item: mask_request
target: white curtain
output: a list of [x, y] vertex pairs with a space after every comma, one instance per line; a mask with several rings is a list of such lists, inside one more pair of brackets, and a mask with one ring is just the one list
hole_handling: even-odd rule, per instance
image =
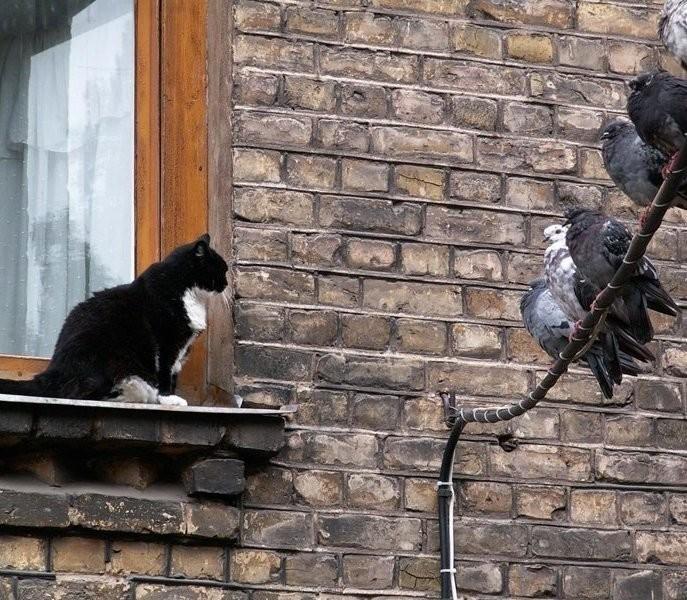
[[0, 280], [6, 283], [0, 294], [0, 353], [39, 356], [49, 356], [68, 310], [97, 290], [130, 280], [133, 272], [133, 152], [134, 34], [132, 0], [41, 0], [35, 13], [53, 15], [61, 9], [64, 19], [35, 19], [37, 30], [0, 38], [0, 194], [7, 206], [6, 219], [0, 218]]

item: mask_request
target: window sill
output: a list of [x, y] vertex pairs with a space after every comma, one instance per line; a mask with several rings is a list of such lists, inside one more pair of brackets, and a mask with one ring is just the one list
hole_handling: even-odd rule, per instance
[[225, 499], [241, 494], [245, 485], [244, 462], [253, 467], [278, 452], [285, 444], [284, 419], [296, 409], [290, 405], [277, 410], [190, 406], [183, 407], [0, 395], [0, 446], [3, 452], [0, 474], [3, 478], [29, 475], [48, 485], [62, 487], [98, 482], [142, 490], [159, 485], [172, 486], [192, 496], [206, 496]]

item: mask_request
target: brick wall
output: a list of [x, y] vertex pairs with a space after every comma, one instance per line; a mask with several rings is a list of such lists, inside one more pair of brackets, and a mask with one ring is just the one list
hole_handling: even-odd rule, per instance
[[[239, 392], [255, 406], [298, 401], [302, 408], [291, 425], [288, 447], [266, 471], [249, 478], [240, 549], [231, 553], [230, 578], [254, 591], [255, 600], [438, 596], [435, 481], [446, 432], [434, 390], [455, 388], [464, 403], [482, 405], [519, 397], [533, 386], [547, 362], [520, 326], [518, 304], [524, 285], [541, 272], [542, 229], [570, 206], [602, 207], [620, 218], [635, 219], [635, 209], [606, 179], [596, 141], [598, 129], [610, 116], [624, 113], [626, 79], [657, 64], [676, 69], [657, 49], [654, 30], [661, 2], [542, 0], [394, 0], [268, 1], [240, 0], [235, 4], [234, 150], [237, 361]], [[564, 378], [541, 407], [507, 426], [470, 426], [460, 447], [457, 540], [459, 586], [468, 598], [687, 599], [687, 468], [684, 376], [687, 370], [683, 323], [657, 318], [656, 370], [636, 380], [628, 378], [611, 402], [603, 400], [593, 380], [578, 369]], [[687, 252], [683, 215], [672, 213], [651, 251], [673, 296], [686, 300], [686, 272], [678, 262]], [[508, 431], [522, 441], [517, 451], [507, 454], [494, 444], [492, 434]]]

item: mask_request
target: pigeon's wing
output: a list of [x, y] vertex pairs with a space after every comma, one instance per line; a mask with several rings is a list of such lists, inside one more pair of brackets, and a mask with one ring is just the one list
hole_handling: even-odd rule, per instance
[[607, 219], [604, 223], [601, 229], [601, 250], [603, 255], [615, 270], [619, 268], [628, 249], [632, 238], [630, 231], [621, 223], [614, 219]]
[[578, 300], [578, 301], [585, 311], [591, 311], [591, 306], [599, 292], [599, 289], [587, 280], [578, 275], [577, 276], [574, 288], [575, 294]]
[[687, 80], [676, 77], [667, 77], [661, 79], [659, 82], [657, 98], [659, 107], [667, 113], [672, 118], [683, 133], [687, 131], [687, 115], [685, 109], [687, 105]]
[[667, 160], [664, 154], [655, 148], [642, 143], [642, 153], [646, 167], [646, 172], [647, 180], [654, 186], [659, 189], [663, 182], [662, 168], [667, 164]]
[[549, 356], [558, 358], [558, 353], [566, 346], [571, 330], [571, 324], [553, 299], [547, 287], [539, 286], [528, 291], [521, 303], [521, 310], [524, 324], [527, 330], [540, 346]]

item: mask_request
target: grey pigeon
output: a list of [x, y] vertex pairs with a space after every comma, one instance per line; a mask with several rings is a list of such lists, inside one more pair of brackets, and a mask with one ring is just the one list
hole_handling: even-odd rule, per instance
[[684, 135], [687, 130], [687, 80], [675, 77], [664, 71], [655, 70], [637, 77], [630, 82], [631, 93], [627, 102], [628, 113], [636, 128], [638, 134], [643, 141], [659, 150], [672, 160], [685, 143]]
[[[520, 304], [520, 309], [526, 329], [544, 351], [556, 360], [567, 344], [573, 325], [555, 301], [544, 280], [538, 280], [530, 283], [530, 289], [523, 297]], [[609, 399], [613, 397], [613, 383], [621, 383], [622, 374], [637, 375], [641, 370], [631, 357], [615, 347], [606, 345], [600, 337], [589, 348], [581, 358], [582, 363], [588, 366], [596, 378], [604, 396]]]
[[[609, 175], [618, 188], [623, 192], [636, 204], [643, 207], [650, 205], [663, 181], [662, 171], [669, 161], [663, 153], [642, 141], [632, 123], [624, 118], [617, 118], [606, 125], [602, 131], [600, 138], [602, 142], [602, 154], [605, 167]], [[676, 206], [687, 209], [687, 189], [681, 191]]]
[[687, 68], [687, 0], [666, 0], [660, 17], [658, 34], [665, 47], [681, 62], [683, 68]]
[[[552, 224], [544, 230], [545, 239], [551, 243], [545, 251], [545, 273], [547, 286], [554, 300], [569, 320], [574, 321], [573, 334], [578, 324], [590, 310], [596, 297], [601, 290], [582, 277], [579, 272], [570, 254], [566, 241], [568, 225]], [[614, 305], [609, 312], [600, 334], [614, 337], [613, 344], [618, 344], [625, 352], [638, 359], [647, 362], [654, 360], [653, 354], [639, 343], [632, 335], [632, 330], [628, 317], [622, 313], [622, 308]]]
[[[630, 231], [621, 223], [615, 219], [587, 209], [574, 209], [566, 213], [569, 228], [566, 234], [566, 242], [572, 258], [581, 276], [596, 288], [602, 289], [610, 282], [623, 260], [632, 239]], [[647, 308], [672, 316], [678, 316], [680, 309], [661, 285], [656, 268], [646, 256], [636, 264], [634, 276], [620, 291], [620, 301], [634, 337], [641, 343], [648, 343], [653, 337], [653, 328], [648, 314]]]

